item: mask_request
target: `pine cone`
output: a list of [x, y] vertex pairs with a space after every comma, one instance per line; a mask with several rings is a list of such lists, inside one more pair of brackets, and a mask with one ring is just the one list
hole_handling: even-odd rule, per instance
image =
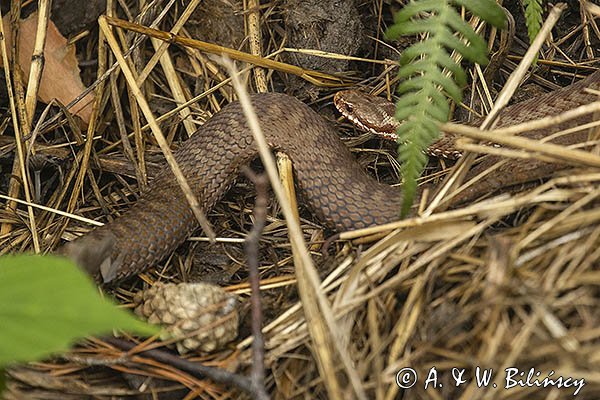
[[177, 339], [176, 346], [180, 354], [195, 350], [207, 353], [218, 349], [237, 337], [239, 318], [237, 308], [237, 296], [227, 293], [220, 287], [211, 284], [200, 283], [162, 284], [158, 283], [149, 289], [137, 293], [133, 300], [136, 314], [146, 318], [150, 323], [163, 325], [172, 338]]

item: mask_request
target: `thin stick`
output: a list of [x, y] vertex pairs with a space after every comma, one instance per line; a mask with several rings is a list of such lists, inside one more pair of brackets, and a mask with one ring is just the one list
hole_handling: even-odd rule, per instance
[[256, 175], [247, 165], [243, 170], [244, 174], [254, 183], [256, 190], [256, 196], [255, 205], [253, 210], [254, 222], [253, 227], [246, 237], [245, 245], [251, 290], [252, 331], [253, 337], [252, 349], [253, 359], [251, 377], [252, 384], [257, 394], [257, 398], [261, 400], [268, 400], [269, 397], [265, 389], [264, 342], [264, 338], [262, 334], [263, 316], [260, 292], [259, 261], [259, 241], [266, 222], [268, 199], [268, 179], [264, 174]]
[[578, 165], [584, 165], [594, 167], [600, 167], [600, 156], [588, 152], [583, 150], [570, 149], [564, 146], [546, 142], [542, 144], [541, 142], [523, 137], [513, 136], [499, 135], [493, 131], [485, 131], [478, 128], [454, 124], [450, 126], [445, 125], [445, 128], [451, 128], [448, 130], [470, 138], [493, 142], [512, 147], [520, 148], [540, 153], [554, 158], [561, 161], [566, 161]]
[[[260, 4], [260, 0], [248, 0], [247, 8], [249, 9], [246, 17], [248, 30], [250, 53], [261, 58], [263, 54], [262, 47], [262, 42], [260, 20], [260, 14], [259, 10]], [[263, 68], [254, 68], [253, 73], [257, 92], [267, 92], [267, 85], [265, 71]]]
[[37, 27], [28, 82], [25, 99], [25, 105], [28, 127], [30, 127], [32, 122], [37, 100], [37, 96], [44, 66], [44, 48], [46, 40], [48, 22], [52, 0], [39, 0], [37, 22]]
[[[25, 165], [25, 152], [23, 148], [23, 140], [21, 136], [21, 132], [15, 102], [10, 72], [11, 68], [9, 63], [6, 45], [6, 39], [2, 14], [0, 10], [0, 51], [2, 54], [7, 91], [8, 93], [12, 120], [18, 157], [18, 162], [20, 167], [19, 172], [24, 182], [23, 187], [24, 192], [27, 203], [32, 203], [29, 187], [29, 182], [27, 172]], [[29, 218], [30, 228], [32, 235], [34, 250], [38, 254], [41, 250], [37, 230], [34, 212], [32, 207], [28, 204], [27, 209]], [[19, 38], [13, 37], [13, 46]], [[11, 225], [3, 225], [4, 228]], [[12, 60], [17, 63], [15, 59]]]
[[[177, 104], [185, 103], [187, 100], [185, 93], [180, 80], [176, 72], [175, 66], [168, 52], [163, 52], [160, 57], [160, 63], [170, 88], [173, 98]], [[196, 132], [197, 128], [192, 119], [192, 114], [189, 107], [185, 107], [180, 110], [180, 117], [188, 137], [190, 137]], [[160, 50], [160, 46], [166, 44], [152, 37], [151, 40], [152, 44], [156, 51]]]
[[[255, 398], [258, 394], [255, 390], [251, 381], [247, 378], [238, 374], [234, 374], [226, 370], [203, 365], [197, 362], [191, 362], [180, 357], [158, 349], [142, 350], [134, 354], [143, 357], [147, 357], [176, 368], [192, 375], [197, 378], [208, 378], [218, 383], [225, 385], [232, 385], [242, 390]], [[111, 337], [104, 337], [103, 341], [117, 348], [128, 352], [136, 348], [136, 344], [122, 339]]]
[[[143, 84], [153, 69], [156, 65], [160, 58], [169, 47], [169, 43], [164, 42], [158, 47], [160, 48], [155, 48], [155, 52], [142, 71], [138, 76], [137, 81], [138, 86], [142, 87]], [[184, 11], [179, 19], [171, 30], [172, 33], [177, 34], [189, 17], [196, 7], [199, 2], [198, 0], [192, 0], [188, 5]], [[167, 8], [170, 8], [173, 2], [171, 1], [167, 6]], [[111, 14], [108, 16], [112, 17], [115, 15]], [[157, 24], [152, 24], [153, 28]]]
[[96, 226], [102, 226], [105, 224], [91, 219], [66, 212], [39, 204], [21, 200], [13, 197], [7, 196], [0, 194], [0, 198], [11, 201], [31, 207], [37, 208], [41, 210], [53, 213], [58, 215], [63, 216], [83, 222]]

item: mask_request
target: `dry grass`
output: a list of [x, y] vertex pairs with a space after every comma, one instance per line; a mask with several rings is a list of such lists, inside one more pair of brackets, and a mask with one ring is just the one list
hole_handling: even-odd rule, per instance
[[[535, 368], [544, 379], [550, 371], [586, 381], [579, 398], [600, 398], [600, 270], [600, 212], [597, 207], [600, 191], [597, 155], [573, 150], [565, 151], [507, 137], [506, 143], [532, 156], [554, 156], [581, 166], [513, 195], [506, 194], [445, 212], [429, 213], [387, 226], [342, 234], [326, 258], [320, 254], [323, 238], [331, 234], [301, 207], [300, 231], [321, 277], [295, 276], [294, 257], [278, 204], [273, 201], [262, 240], [261, 281], [265, 320], [267, 388], [274, 398], [333, 398], [331, 394], [382, 399], [404, 398], [499, 398], [572, 398], [574, 388], [502, 388], [504, 381], [497, 377], [498, 388], [478, 388], [472, 377], [477, 365], [501, 375], [506, 367]], [[235, 97], [225, 70], [190, 40], [178, 40], [178, 47], [148, 41], [128, 52], [129, 83], [113, 65], [114, 55], [89, 36], [80, 48], [94, 49], [85, 56], [98, 58], [101, 83], [96, 86], [95, 116], [86, 134], [96, 140], [83, 143], [75, 125], [60, 116], [37, 123], [41, 137], [74, 142], [81, 146], [36, 145], [37, 154], [49, 154], [43, 174], [29, 173], [32, 188], [41, 179], [41, 193], [32, 193], [31, 200], [48, 208], [37, 210], [22, 207], [0, 210], [0, 221], [4, 227], [0, 242], [0, 253], [29, 251], [38, 237], [42, 251], [52, 251], [59, 243], [93, 227], [48, 210], [52, 209], [103, 221], [126, 210], [152, 174], [159, 158], [156, 144], [175, 147], [196, 127]], [[30, 398], [110, 398], [140, 395], [127, 384], [153, 385], [149, 378], [160, 378], [162, 386], [155, 393], [170, 392], [181, 398], [238, 398], [239, 391], [194, 378], [172, 367], [138, 355], [126, 355], [99, 339], [88, 339], [67, 356], [13, 370], [12, 389], [25, 391]], [[208, 245], [205, 238], [193, 238], [164, 263], [113, 290], [114, 296], [126, 305], [140, 288], [158, 281], [216, 280], [229, 290], [248, 297], [242, 240], [252, 226], [253, 190], [243, 179], [208, 216], [218, 244]], [[247, 55], [242, 59], [266, 67], [254, 79], [260, 90], [281, 86], [283, 73], [297, 74], [311, 81], [331, 84], [340, 78], [286, 66], [279, 58], [285, 50], [279, 2], [262, 6], [261, 19], [248, 24], [248, 37], [256, 43], [258, 27], [262, 28], [265, 58]], [[574, 43], [582, 43], [588, 57], [581, 65], [591, 64], [599, 32], [590, 14], [580, 14], [592, 22], [562, 28], [572, 39], [554, 38], [547, 59], [542, 62], [555, 75], [574, 73], [577, 67], [560, 62], [563, 52], [572, 54]], [[251, 360], [250, 338], [244, 336], [244, 327], [238, 341], [227, 349], [209, 356], [191, 355], [190, 360], [247, 374]], [[373, 148], [363, 135], [350, 141], [360, 161], [388, 182], [398, 181], [387, 148]], [[189, 12], [173, 8], [155, 25], [186, 38], [185, 19]], [[391, 63], [384, 63], [380, 74], [367, 82], [374, 92], [391, 92], [396, 79]], [[406, 367], [414, 368], [421, 378], [415, 387], [402, 393], [395, 384], [397, 372]], [[140, 37], [115, 28], [115, 44], [125, 49]], [[435, 366], [442, 388], [424, 390], [424, 378]], [[465, 368], [466, 383], [455, 388], [451, 368]], [[148, 27], [163, 9], [148, 8], [143, 19]], [[424, 180], [437, 180], [448, 171], [433, 167]], [[0, 136], [0, 152], [13, 149], [13, 140]], [[317, 292], [298, 295], [298, 279]], [[23, 170], [25, 157], [20, 154], [12, 171]], [[327, 105], [329, 90], [316, 103]], [[132, 90], [131, 82], [137, 80], [143, 90]], [[506, 63], [503, 72], [509, 74], [514, 64]], [[243, 72], [251, 71], [251, 65], [243, 63]], [[486, 92], [478, 85], [472, 93]], [[379, 13], [379, 1], [371, 5]], [[152, 59], [155, 48], [162, 54]]]

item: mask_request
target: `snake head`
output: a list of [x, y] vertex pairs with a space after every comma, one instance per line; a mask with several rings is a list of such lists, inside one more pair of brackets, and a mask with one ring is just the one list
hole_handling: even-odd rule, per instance
[[396, 131], [399, 125], [398, 121], [394, 118], [395, 110], [395, 105], [383, 98], [375, 96], [356, 90], [344, 90], [336, 93], [334, 97], [334, 104], [340, 113], [360, 129], [369, 132], [386, 139], [397, 141]]

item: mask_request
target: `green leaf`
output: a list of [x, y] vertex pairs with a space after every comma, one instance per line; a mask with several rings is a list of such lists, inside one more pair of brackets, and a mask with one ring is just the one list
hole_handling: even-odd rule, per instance
[[444, 28], [433, 18], [428, 19], [420, 19], [416, 21], [409, 21], [398, 24], [396, 32], [397, 32], [401, 35], [411, 35], [423, 33], [427, 33], [434, 34], [438, 32], [440, 28]]
[[449, 57], [448, 53], [443, 49], [440, 44], [431, 40], [427, 40], [425, 41], [421, 41], [414, 44], [408, 48], [403, 51], [400, 57], [399, 61], [401, 65], [406, 65], [416, 59], [423, 58], [427, 62], [431, 62], [430, 57], [440, 58], [445, 57]]
[[402, 175], [405, 180], [402, 187], [404, 192], [401, 210], [401, 216], [406, 216], [410, 210], [414, 198], [416, 194], [417, 182], [421, 172], [427, 162], [427, 158], [425, 154], [420, 151], [419, 145], [412, 142], [405, 142], [399, 149], [400, 158], [402, 159], [401, 169]]
[[0, 399], [3, 399], [3, 395], [2, 394], [6, 388], [6, 371], [2, 368], [0, 368]]
[[447, 13], [446, 23], [448, 27], [459, 33], [468, 41], [469, 45], [478, 52], [484, 55], [484, 57], [487, 52], [487, 45], [483, 38], [473, 30], [473, 28], [468, 24], [464, 22], [460, 16], [454, 9]]
[[495, 0], [454, 0], [454, 3], [458, 5], [463, 6], [472, 13], [498, 28], [504, 28], [506, 25], [506, 15], [500, 6], [497, 4]]
[[450, 48], [454, 49], [463, 55], [468, 60], [485, 66], [488, 62], [485, 45], [481, 48], [476, 47], [474, 44], [465, 45], [461, 40], [454, 36], [450, 35], [440, 36], [441, 43]]
[[[428, 106], [431, 102], [435, 108], [426, 110], [429, 115], [435, 115], [438, 120], [445, 122], [448, 118], [448, 101], [438, 89], [434, 88], [425, 91], [425, 84], [432, 82], [438, 83], [436, 75], [423, 75], [407, 80], [398, 85], [398, 93], [402, 94], [407, 93], [412, 95], [412, 91], [418, 96], [420, 96], [420, 99], [412, 100], [413, 104], [427, 103]], [[403, 105], [403, 98], [401, 97], [397, 104]], [[402, 119], [397, 115], [395, 116], [399, 119]]]
[[441, 7], [446, 7], [445, 3], [438, 0], [422, 0], [418, 1], [413, 1], [407, 4], [398, 12], [394, 16], [394, 24], [398, 24], [403, 22], [408, 21], [416, 16], [421, 13], [428, 13], [434, 11], [439, 12]]
[[137, 319], [127, 311], [117, 308], [113, 302], [101, 297], [92, 281], [69, 260], [53, 256], [16, 255], [0, 257], [0, 319], [1, 323], [0, 336], [0, 367], [15, 362], [23, 362], [39, 359], [55, 353], [67, 350], [77, 339], [87, 336], [110, 333], [114, 329], [121, 329], [145, 335], [157, 334], [157, 329]]

